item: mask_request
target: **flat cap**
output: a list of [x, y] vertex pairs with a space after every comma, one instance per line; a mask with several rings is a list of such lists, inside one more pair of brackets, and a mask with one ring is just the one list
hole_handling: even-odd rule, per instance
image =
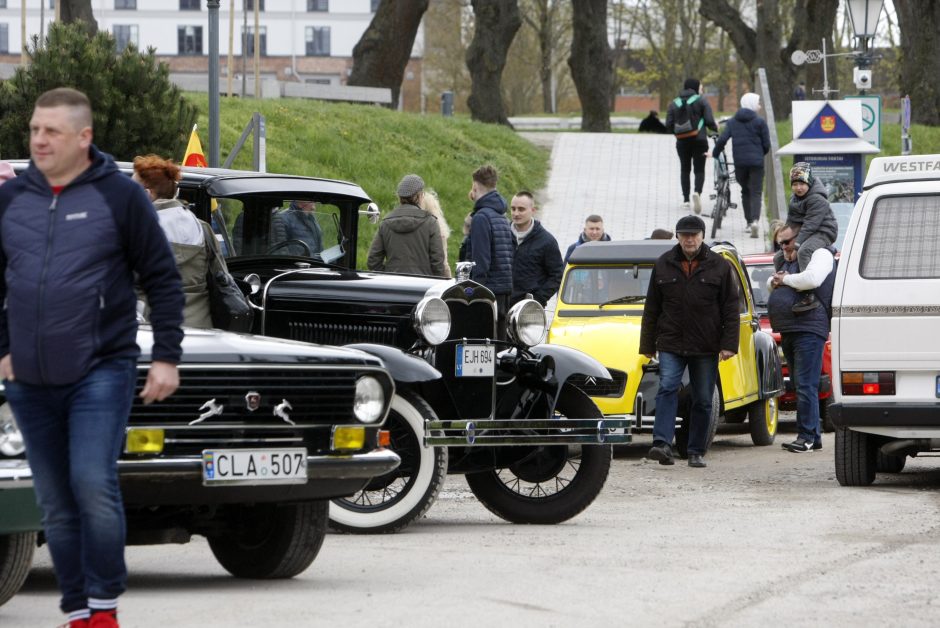
[[679, 219], [676, 225], [675, 230], [676, 233], [692, 233], [700, 231], [704, 234], [706, 230], [705, 222], [700, 217], [693, 215], [686, 215]]
[[424, 190], [425, 185], [423, 179], [419, 176], [415, 174], [405, 175], [398, 185], [397, 194], [399, 198], [410, 198], [414, 196], [418, 193]]

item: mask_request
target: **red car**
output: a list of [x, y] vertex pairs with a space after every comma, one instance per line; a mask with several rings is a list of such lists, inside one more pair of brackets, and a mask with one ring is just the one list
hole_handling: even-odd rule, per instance
[[[751, 281], [755, 304], [755, 309], [759, 316], [761, 329], [772, 335], [778, 346], [778, 350], [783, 370], [785, 393], [777, 399], [781, 410], [796, 410], [796, 394], [788, 372], [788, 366], [780, 345], [781, 337], [779, 333], [772, 331], [767, 310], [767, 301], [769, 294], [766, 280], [774, 274], [773, 253], [762, 253], [742, 256]], [[834, 427], [829, 417], [828, 408], [832, 401], [831, 335], [825, 344], [819, 386], [819, 404], [821, 429], [826, 432], [832, 432]]]

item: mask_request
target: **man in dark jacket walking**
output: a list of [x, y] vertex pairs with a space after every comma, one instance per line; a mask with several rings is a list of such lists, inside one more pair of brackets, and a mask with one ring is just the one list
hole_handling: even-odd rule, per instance
[[747, 93], [741, 97], [741, 107], [727, 124], [714, 147], [713, 156], [717, 158], [723, 151], [728, 139], [732, 140], [732, 152], [735, 169], [735, 178], [741, 187], [743, 210], [752, 238], [758, 238], [764, 171], [764, 157], [770, 149], [769, 130], [765, 121], [758, 114], [760, 107], [759, 94]]
[[424, 181], [417, 174], [409, 174], [402, 179], [397, 188], [399, 204], [382, 222], [371, 245], [367, 262], [368, 270], [447, 277], [443, 245], [436, 216], [418, 206], [424, 193]]
[[731, 358], [738, 351], [739, 335], [738, 295], [730, 264], [704, 244], [705, 225], [701, 218], [689, 215], [679, 219], [675, 230], [680, 243], [657, 260], [652, 271], [642, 319], [639, 352], [651, 360], [659, 352], [659, 388], [656, 399], [653, 447], [647, 456], [665, 465], [674, 465], [673, 443], [679, 391], [684, 370], [688, 367], [691, 396], [688, 437], [688, 465], [703, 468], [713, 395], [718, 375], [718, 361]]
[[[690, 78], [685, 81], [683, 90], [679, 94], [669, 105], [667, 112], [666, 129], [676, 136], [676, 148], [680, 161], [680, 180], [683, 196], [682, 211], [689, 214], [691, 198], [691, 210], [698, 214], [702, 212], [701, 195], [704, 184], [705, 162], [708, 152], [708, 143], [705, 128], [711, 129], [717, 133], [718, 128], [708, 101], [702, 95], [702, 86], [698, 79]], [[694, 165], [695, 188], [690, 196], [690, 174]]]
[[23, 433], [45, 534], [62, 595], [60, 606], [72, 625], [117, 626], [117, 598], [125, 591], [127, 576], [124, 560], [125, 520], [117, 469], [137, 376], [135, 275], [150, 304], [153, 338], [152, 361], [140, 396], [145, 404], [165, 399], [176, 390], [179, 381], [176, 365], [181, 358], [183, 291], [173, 255], [145, 189], [120, 172], [112, 159], [92, 145], [92, 112], [87, 96], [73, 89], [59, 87], [38, 97], [30, 124], [31, 163], [23, 175], [0, 187], [0, 297], [6, 304], [0, 315], [0, 371], [7, 397]]
[[474, 202], [470, 227], [469, 260], [476, 264], [472, 267], [470, 278], [491, 290], [496, 297], [498, 314], [497, 325], [497, 338], [505, 338], [505, 323], [512, 287], [513, 238], [506, 214], [507, 206], [505, 200], [497, 191], [498, 174], [494, 167], [485, 164], [472, 173], [472, 184], [469, 194], [470, 200]]
[[510, 206], [511, 212], [514, 253], [513, 258], [513, 285], [510, 304], [515, 304], [529, 294], [544, 307], [559, 288], [564, 268], [557, 241], [542, 225], [535, 217], [537, 210], [533, 195], [527, 191], [520, 191], [512, 198]]

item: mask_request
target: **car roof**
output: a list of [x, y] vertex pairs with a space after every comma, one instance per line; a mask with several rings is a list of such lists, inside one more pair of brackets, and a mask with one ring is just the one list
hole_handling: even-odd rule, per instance
[[613, 240], [586, 242], [573, 250], [568, 263], [587, 264], [620, 263], [625, 261], [638, 262], [653, 262], [666, 252], [674, 247], [676, 243], [670, 240]]
[[[218, 168], [181, 167], [184, 182], [206, 188], [212, 196], [221, 197], [254, 194], [276, 193], [287, 198], [293, 194], [306, 195], [340, 196], [366, 203], [372, 200], [369, 196], [359, 185], [345, 181], [302, 176]], [[15, 171], [20, 172], [28, 166], [29, 160], [9, 160]], [[133, 172], [133, 162], [117, 161], [117, 166], [122, 172], [129, 173]]]

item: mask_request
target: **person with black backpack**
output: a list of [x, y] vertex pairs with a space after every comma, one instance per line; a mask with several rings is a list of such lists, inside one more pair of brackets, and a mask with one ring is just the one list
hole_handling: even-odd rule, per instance
[[[697, 215], [702, 212], [701, 195], [704, 183], [705, 163], [709, 149], [705, 128], [718, 133], [718, 127], [707, 99], [702, 96], [701, 82], [694, 78], [687, 78], [684, 84], [684, 88], [668, 107], [666, 123], [667, 130], [676, 136], [676, 148], [680, 161], [680, 178], [683, 196], [682, 210], [689, 214], [692, 209]], [[690, 175], [694, 165], [695, 188], [691, 195]]]

